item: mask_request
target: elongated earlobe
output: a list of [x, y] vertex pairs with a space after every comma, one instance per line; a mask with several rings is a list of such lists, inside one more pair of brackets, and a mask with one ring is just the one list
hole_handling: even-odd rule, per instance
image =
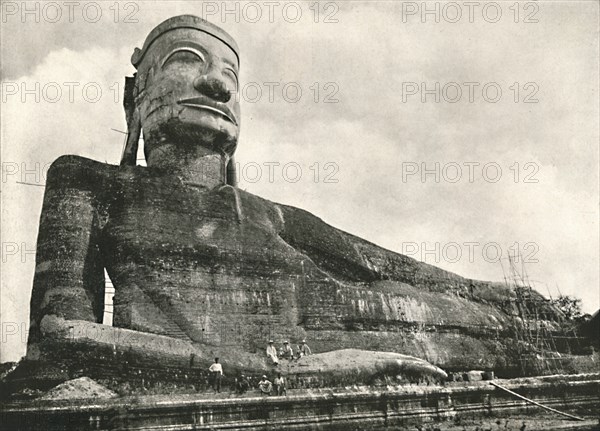
[[227, 164], [226, 169], [226, 184], [235, 187], [237, 187], [237, 175], [235, 161], [233, 156], [231, 156]]
[[141, 132], [141, 119], [139, 111], [136, 106], [134, 90], [135, 88], [135, 75], [132, 77], [126, 77], [125, 82], [124, 99], [123, 103], [126, 117], [127, 127], [127, 141], [122, 156], [120, 165], [125, 166], [135, 166], [138, 148], [138, 144]]

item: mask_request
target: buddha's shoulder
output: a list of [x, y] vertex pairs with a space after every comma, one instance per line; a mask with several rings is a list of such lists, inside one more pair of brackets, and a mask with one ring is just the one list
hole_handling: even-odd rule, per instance
[[[275, 202], [240, 189], [235, 188], [241, 204], [243, 208], [243, 212], [254, 219], [268, 219], [276, 230], [281, 231], [286, 226], [291, 230], [294, 225], [296, 229], [304, 228], [311, 229], [321, 229], [325, 227], [338, 232], [345, 233], [338, 229], [325, 223], [321, 218], [307, 210], [289, 205]], [[220, 189], [222, 194], [223, 192], [233, 194], [234, 187], [228, 186]]]
[[270, 225], [277, 230], [281, 229], [284, 222], [283, 215], [280, 208], [280, 204], [254, 194], [239, 188], [230, 186], [224, 186], [219, 188], [218, 193], [221, 195], [228, 195], [235, 199], [245, 219], [257, 221], [260, 223], [261, 219], [265, 223]]
[[93, 190], [105, 190], [103, 191], [125, 188], [132, 183], [150, 180], [151, 176], [146, 168], [141, 166], [123, 166], [111, 164], [76, 155], [64, 155], [57, 158], [50, 166], [47, 175], [47, 189], [65, 188]]
[[64, 155], [59, 157], [51, 164], [47, 174], [47, 188], [54, 188], [71, 187], [82, 188], [95, 187], [113, 178], [120, 167], [94, 160], [85, 157], [74, 155]]
[[271, 213], [274, 213], [279, 220], [291, 220], [293, 219], [303, 223], [314, 222], [321, 223], [325, 223], [320, 217], [307, 210], [287, 204], [272, 201], [237, 188], [241, 199], [245, 206], [248, 207], [261, 208]]

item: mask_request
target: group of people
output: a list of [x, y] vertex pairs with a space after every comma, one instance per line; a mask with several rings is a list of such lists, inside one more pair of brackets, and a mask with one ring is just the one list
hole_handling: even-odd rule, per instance
[[278, 373], [272, 384], [264, 374], [258, 384], [258, 388], [262, 395], [279, 395], [277, 396], [287, 395], [286, 380], [281, 373]]
[[[279, 359], [297, 360], [304, 356], [312, 355], [311, 348], [307, 345], [306, 340], [302, 340], [302, 344], [298, 345], [295, 352], [287, 340], [283, 342], [283, 346], [278, 350], [275, 345], [273, 340], [269, 340], [269, 344], [266, 350], [267, 356], [275, 366], [279, 364]], [[276, 395], [282, 395], [286, 394], [286, 382], [285, 378], [279, 372], [273, 383], [269, 381], [266, 375], [263, 375], [258, 384], [258, 388], [262, 394], [270, 395], [274, 393]], [[216, 357], [213, 364], [208, 368], [211, 375], [212, 385], [215, 392], [220, 392], [223, 375], [223, 369], [218, 357]], [[241, 394], [245, 393], [250, 387], [250, 380], [243, 373], [236, 381], [236, 391]]]
[[295, 353], [287, 340], [283, 342], [283, 346], [278, 350], [274, 344], [274, 340], [270, 340], [266, 350], [267, 357], [271, 360], [274, 365], [278, 365], [280, 359], [294, 360], [295, 359], [297, 360], [304, 356], [310, 355], [312, 353], [310, 347], [307, 345], [306, 340], [302, 340], [302, 344], [297, 346]]
[[[258, 383], [258, 388], [261, 394], [266, 395], [287, 395], [286, 380], [279, 371], [273, 383], [269, 381], [266, 375], [263, 375]], [[215, 358], [214, 363], [209, 367], [209, 371], [211, 374], [212, 385], [215, 392], [220, 392], [221, 388], [221, 381], [223, 377], [223, 369], [221, 363], [219, 363], [219, 358]], [[246, 375], [242, 374], [237, 378], [235, 383], [236, 387], [236, 392], [239, 394], [243, 394], [249, 390], [251, 386], [250, 381]]]
[[[279, 395], [277, 396], [287, 395], [287, 383], [285, 377], [279, 372], [273, 382], [268, 379], [266, 375], [263, 375], [258, 383], [258, 389], [262, 395]], [[239, 394], [243, 394], [249, 390], [251, 386], [249, 378], [243, 374], [241, 374], [240, 378], [236, 379], [236, 392]]]

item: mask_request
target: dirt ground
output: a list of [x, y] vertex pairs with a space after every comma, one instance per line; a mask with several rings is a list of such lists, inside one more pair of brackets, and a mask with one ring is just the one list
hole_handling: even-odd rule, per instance
[[77, 379], [67, 381], [54, 387], [39, 399], [43, 400], [82, 399], [103, 399], [116, 397], [118, 395], [88, 377], [82, 377]]

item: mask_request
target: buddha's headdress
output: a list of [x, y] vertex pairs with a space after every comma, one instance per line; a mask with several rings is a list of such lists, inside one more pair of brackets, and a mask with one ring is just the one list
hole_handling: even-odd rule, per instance
[[199, 17], [192, 15], [179, 15], [181, 16], [172, 17], [161, 23], [150, 32], [145, 41], [141, 49], [136, 48], [132, 56], [131, 61], [134, 67], [138, 68], [146, 53], [155, 40], [165, 33], [178, 29], [195, 29], [211, 35], [220, 40], [231, 48], [237, 57], [239, 66], [239, 49], [236, 42], [227, 32], [215, 25]]

